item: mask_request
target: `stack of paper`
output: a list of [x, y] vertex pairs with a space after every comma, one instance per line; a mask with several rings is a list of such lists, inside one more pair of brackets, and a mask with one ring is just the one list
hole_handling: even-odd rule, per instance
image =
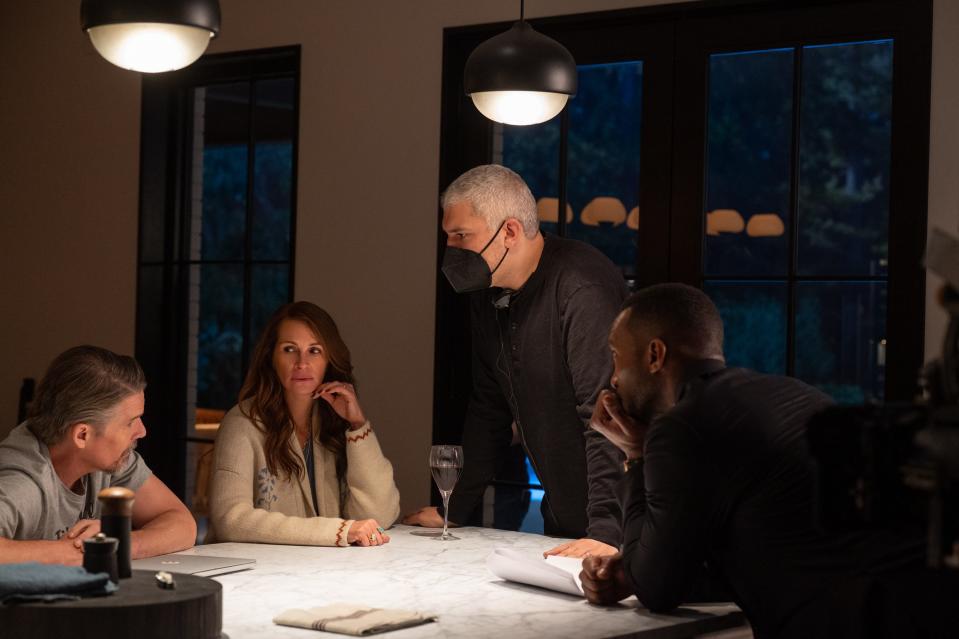
[[503, 579], [556, 591], [575, 596], [584, 596], [579, 577], [582, 567], [582, 558], [551, 556], [544, 559], [506, 548], [498, 548], [493, 550], [487, 558], [487, 567], [494, 575]]

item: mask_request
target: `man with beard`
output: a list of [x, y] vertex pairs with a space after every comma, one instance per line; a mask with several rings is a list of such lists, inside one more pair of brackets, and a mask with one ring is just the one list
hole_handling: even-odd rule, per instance
[[722, 321], [715, 306], [702, 291], [684, 284], [650, 286], [630, 298], [613, 324], [608, 341], [615, 364], [610, 386], [599, 398], [590, 423], [626, 454], [623, 553], [584, 561], [582, 580], [589, 601], [609, 605], [633, 593], [650, 611], [665, 612], [685, 602], [733, 600], [743, 609], [757, 637], [871, 636], [864, 631], [862, 609], [869, 578], [890, 568], [905, 566], [921, 557], [920, 544], [872, 531], [826, 535], [813, 527], [813, 477], [804, 437], [808, 418], [833, 403], [823, 393], [797, 380], [724, 366]]
[[135, 497], [132, 514], [131, 555], [136, 559], [189, 548], [195, 543], [196, 525], [188, 509], [147, 467], [135, 450], [137, 441], [147, 433], [142, 420], [145, 382], [144, 373], [135, 359], [93, 346], [79, 346], [66, 351], [54, 359], [41, 381], [27, 420], [15, 428], [0, 444], [0, 563], [31, 561], [77, 565], [82, 563], [82, 541], [100, 532], [100, 504], [96, 496], [102, 488], [117, 486], [133, 490]]

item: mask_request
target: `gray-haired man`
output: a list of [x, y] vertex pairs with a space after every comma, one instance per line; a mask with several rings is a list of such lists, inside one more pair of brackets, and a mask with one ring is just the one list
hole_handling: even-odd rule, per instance
[[196, 525], [186, 506], [147, 467], [135, 450], [137, 440], [147, 434], [142, 420], [145, 380], [142, 370], [135, 360], [94, 346], [81, 346], [69, 349], [54, 359], [41, 381], [27, 421], [16, 427], [0, 445], [0, 563], [30, 561], [79, 565], [82, 560], [82, 540], [94, 535], [100, 530], [98, 493], [103, 487], [122, 486], [135, 492], [132, 521], [131, 552], [134, 559], [186, 549], [195, 543]]
[[[449, 518], [456, 523], [466, 523], [512, 440], [511, 424], [515, 422], [520, 439], [546, 491], [542, 508], [546, 533], [578, 539], [547, 552], [570, 556], [613, 554], [620, 543], [620, 510], [612, 487], [622, 474], [622, 454], [587, 426], [593, 406], [613, 367], [605, 345], [607, 330], [627, 292], [621, 274], [605, 256], [588, 244], [540, 233], [535, 199], [521, 177], [505, 167], [487, 164], [463, 173], [443, 194], [443, 229], [448, 236], [443, 271], [456, 292], [471, 292], [471, 323], [473, 358], [473, 388], [463, 435], [465, 466], [450, 505]], [[408, 516], [403, 523], [431, 526], [443, 525], [436, 508], [425, 508]]]

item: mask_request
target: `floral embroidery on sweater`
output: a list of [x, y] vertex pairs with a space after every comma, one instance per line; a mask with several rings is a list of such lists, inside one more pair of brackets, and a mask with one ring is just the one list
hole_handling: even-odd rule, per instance
[[269, 472], [268, 468], [264, 467], [258, 470], [256, 477], [256, 490], [255, 507], [264, 509], [268, 511], [272, 509], [272, 504], [278, 500], [276, 493], [276, 477]]

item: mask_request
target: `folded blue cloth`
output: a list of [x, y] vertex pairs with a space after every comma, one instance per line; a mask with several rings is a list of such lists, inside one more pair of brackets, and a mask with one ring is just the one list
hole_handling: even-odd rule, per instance
[[75, 600], [83, 597], [109, 595], [118, 588], [110, 582], [108, 573], [89, 573], [82, 568], [33, 562], [10, 564], [0, 564], [0, 604], [31, 601]]

